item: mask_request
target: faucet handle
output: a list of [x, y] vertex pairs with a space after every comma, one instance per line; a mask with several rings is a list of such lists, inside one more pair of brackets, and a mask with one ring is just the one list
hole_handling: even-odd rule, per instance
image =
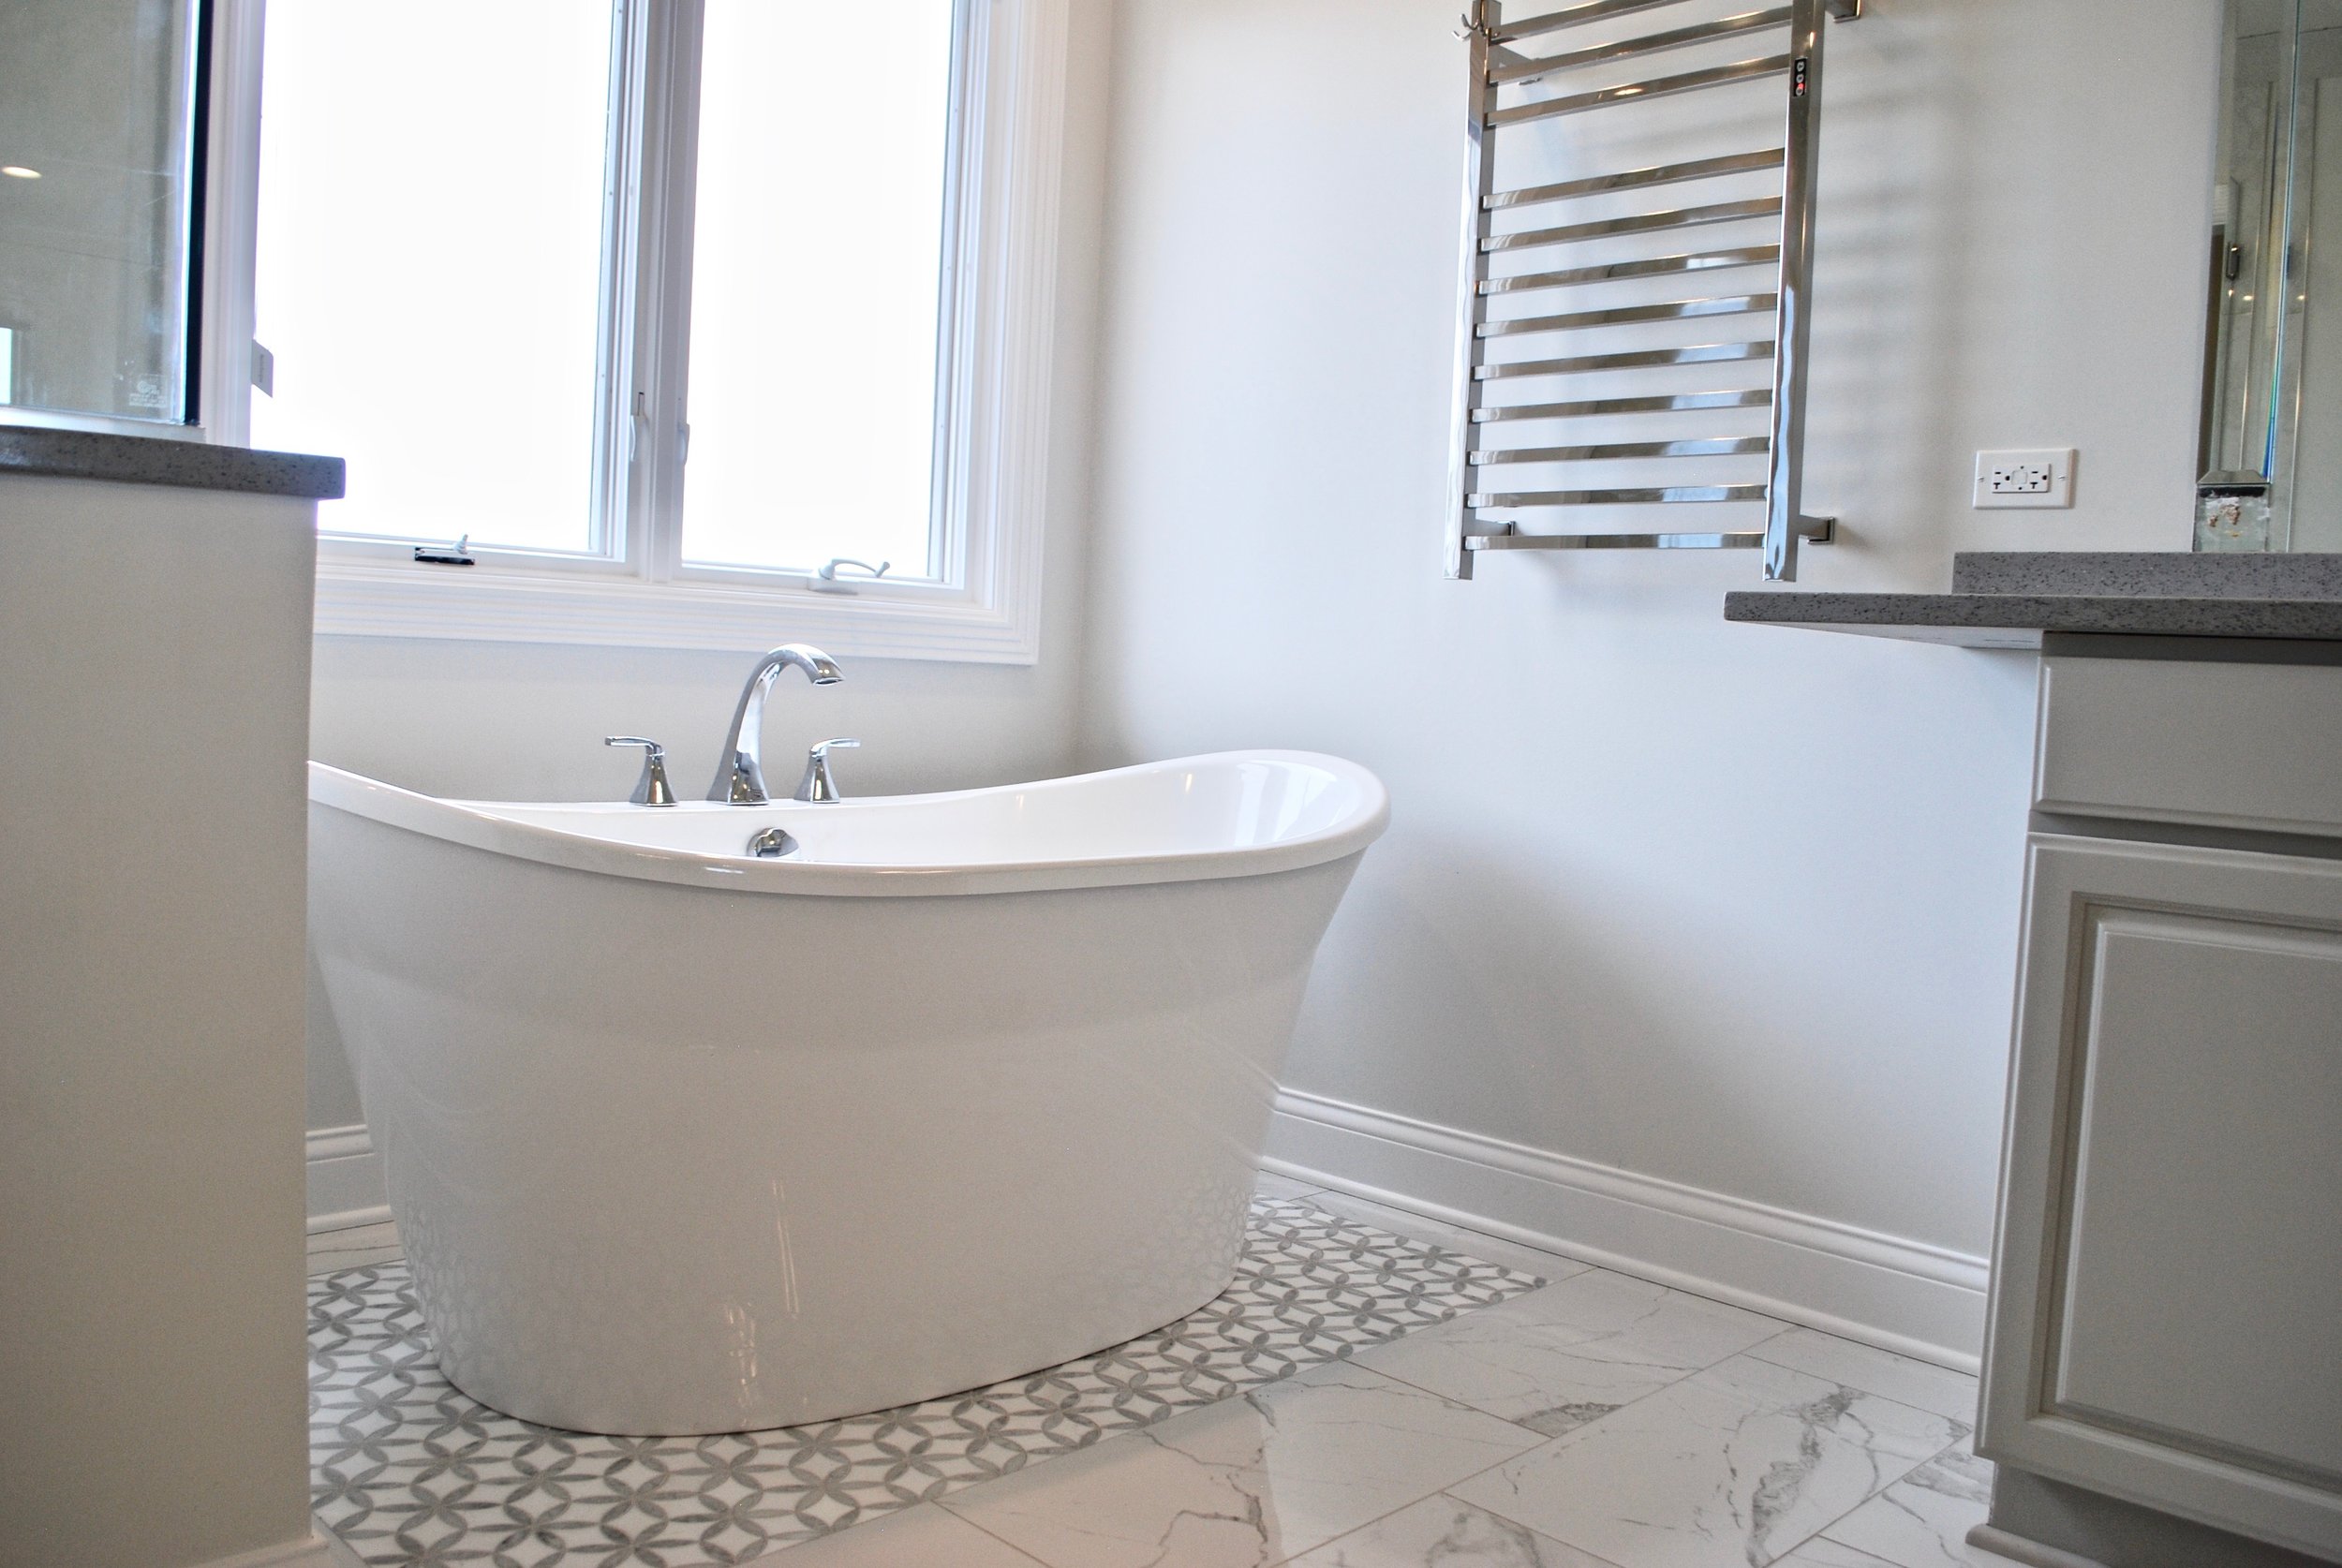
[[630, 800], [631, 804], [658, 806], [672, 806], [678, 803], [669, 782], [665, 767], [665, 749], [659, 742], [644, 737], [615, 735], [603, 738], [607, 747], [638, 747], [645, 750], [645, 767]]
[[843, 798], [830, 772], [829, 754], [834, 748], [855, 748], [862, 744], [859, 739], [839, 737], [823, 741], [809, 748], [807, 767], [793, 796], [796, 801], [809, 803], [836, 803]]

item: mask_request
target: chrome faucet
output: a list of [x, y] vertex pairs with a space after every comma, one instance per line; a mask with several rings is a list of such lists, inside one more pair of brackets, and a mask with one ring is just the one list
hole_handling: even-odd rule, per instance
[[830, 804], [843, 799], [830, 769], [830, 752], [835, 748], [856, 748], [862, 744], [858, 739], [842, 737], [823, 741], [809, 749], [807, 766], [793, 797], [796, 802]]
[[800, 668], [814, 686], [835, 684], [844, 677], [831, 658], [808, 645], [793, 643], [778, 646], [763, 657], [745, 684], [707, 799], [739, 806], [766, 805], [770, 800], [761, 769], [761, 735], [763, 706], [772, 684], [784, 665]]
[[604, 746], [642, 747], [645, 753], [644, 770], [630, 799], [631, 804], [657, 806], [673, 806], [678, 802], [671, 788], [665, 765], [665, 750], [658, 742], [645, 737], [614, 735], [605, 737]]

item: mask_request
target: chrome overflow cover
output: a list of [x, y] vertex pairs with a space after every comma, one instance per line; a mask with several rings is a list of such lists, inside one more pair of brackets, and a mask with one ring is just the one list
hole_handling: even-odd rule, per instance
[[795, 852], [800, 847], [798, 841], [781, 827], [774, 826], [763, 829], [751, 836], [748, 842], [747, 849], [749, 854], [758, 858], [780, 858]]

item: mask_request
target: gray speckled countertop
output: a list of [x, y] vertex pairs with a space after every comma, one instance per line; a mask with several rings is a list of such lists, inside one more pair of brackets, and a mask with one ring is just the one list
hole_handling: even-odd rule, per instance
[[1954, 559], [1953, 592], [1943, 594], [1742, 591], [1726, 595], [1726, 619], [1987, 647], [2038, 648], [2045, 633], [2342, 642], [2342, 555], [2208, 555], [2173, 553], [1993, 552], [1958, 554]]
[[321, 499], [336, 498], [344, 495], [345, 465], [340, 458], [261, 451], [165, 437], [23, 427], [0, 427], [0, 472]]

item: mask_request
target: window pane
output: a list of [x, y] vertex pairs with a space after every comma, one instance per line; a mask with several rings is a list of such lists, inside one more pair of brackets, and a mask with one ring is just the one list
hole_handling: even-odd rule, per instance
[[882, 7], [818, 0], [706, 0], [698, 155], [684, 556], [692, 563], [807, 568], [841, 555], [893, 562], [901, 575], [927, 576], [953, 22], [952, 0], [891, 0]]
[[598, 366], [614, 7], [583, 0], [270, 0], [266, 29], [258, 271], [258, 338], [274, 354], [274, 396], [254, 395], [254, 443], [346, 456], [349, 498], [322, 508], [319, 525], [334, 531], [569, 551], [592, 549]]
[[0, 402], [52, 410], [166, 422], [186, 419], [186, 337], [192, 7], [187, 0], [6, 0], [0, 32], [0, 333], [6, 333]]

